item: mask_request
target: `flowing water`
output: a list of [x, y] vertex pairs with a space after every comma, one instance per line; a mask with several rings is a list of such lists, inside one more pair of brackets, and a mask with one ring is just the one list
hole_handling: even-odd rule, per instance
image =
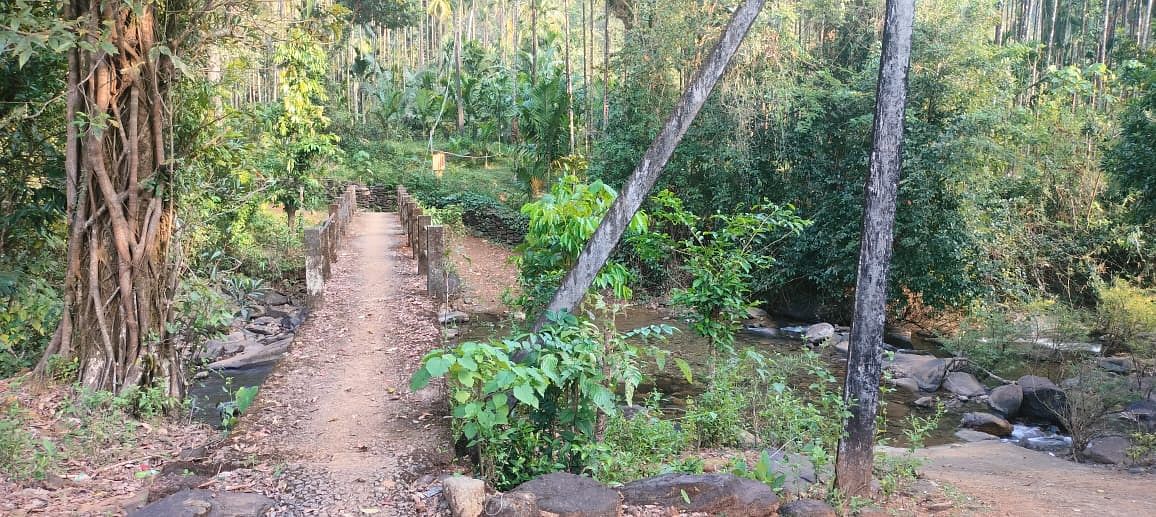
[[276, 361], [271, 361], [237, 369], [232, 369], [216, 371], [210, 371], [207, 377], [193, 380], [189, 388], [189, 398], [192, 402], [192, 415], [194, 419], [217, 428], [221, 427], [222, 421], [219, 406], [234, 399], [235, 392], [241, 387], [254, 386], [260, 386], [275, 366]]

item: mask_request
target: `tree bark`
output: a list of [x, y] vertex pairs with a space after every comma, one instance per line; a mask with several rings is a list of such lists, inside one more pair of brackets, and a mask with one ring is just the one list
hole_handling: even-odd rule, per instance
[[50, 356], [78, 360], [79, 381], [89, 389], [122, 392], [141, 386], [157, 386], [170, 395], [182, 397], [185, 383], [177, 346], [165, 330], [177, 279], [168, 253], [171, 233], [172, 200], [164, 195], [173, 172], [166, 158], [167, 116], [164, 107], [172, 68], [163, 54], [151, 57], [166, 14], [154, 3], [146, 3], [135, 12], [126, 5], [110, 3], [97, 5], [86, 0], [72, 0], [65, 5], [66, 18], [89, 17], [86, 38], [90, 48], [100, 48], [99, 40], [107, 29], [116, 54], [76, 48], [69, 51], [66, 174], [68, 237], [63, 314], [54, 340], [37, 366], [38, 375], [46, 375]]
[[465, 126], [465, 119], [464, 102], [462, 88], [462, 35], [463, 15], [462, 9], [464, 9], [463, 0], [458, 0], [458, 4], [454, 11], [454, 35], [455, 39], [454, 43], [455, 91], [455, 99], [457, 119], [457, 130], [459, 133], [463, 131]]
[[[581, 301], [598, 273], [621, 238], [627, 226], [652, 188], [673, 152], [709, 96], [754, 22], [766, 0], [745, 0], [736, 10], [714, 48], [686, 89], [661, 131], [636, 167], [593, 235], [584, 247], [574, 266], [566, 275], [546, 311], [573, 311]], [[538, 316], [536, 327], [541, 327], [545, 321], [545, 313]]]
[[887, 0], [886, 8], [869, 169], [865, 190], [865, 201], [856, 291], [845, 386], [844, 399], [851, 409], [851, 416], [846, 425], [846, 433], [839, 443], [836, 466], [836, 485], [846, 497], [870, 495], [870, 490], [882, 361], [881, 352], [898, 183], [902, 161], [904, 120], [914, 14], [914, 0]]

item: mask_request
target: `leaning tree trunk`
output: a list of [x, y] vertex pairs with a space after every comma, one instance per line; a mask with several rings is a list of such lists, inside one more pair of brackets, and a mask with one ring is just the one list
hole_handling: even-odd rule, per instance
[[[168, 186], [172, 171], [165, 146], [168, 125], [165, 98], [173, 67], [156, 48], [160, 29], [156, 4], [146, 1], [137, 13], [120, 2], [102, 2], [98, 11], [89, 9], [95, 4], [87, 0], [70, 0], [64, 8], [67, 19], [88, 18], [85, 37], [93, 51], [78, 47], [68, 52], [66, 178], [68, 237], [63, 316], [54, 339], [36, 370], [45, 374], [49, 358], [55, 355], [78, 360], [80, 380], [87, 388], [120, 392], [142, 385], [158, 386], [170, 395], [183, 396], [184, 380], [178, 352], [164, 331], [177, 281], [169, 250], [174, 210]], [[99, 50], [101, 34], [106, 31], [117, 52], [112, 54]]]
[[844, 397], [851, 410], [844, 437], [839, 442], [836, 465], [836, 486], [847, 497], [869, 495], [873, 463], [873, 451], [882, 363], [882, 344], [898, 185], [902, 160], [904, 120], [915, 0], [887, 0], [873, 130], [873, 141], [866, 187], [859, 262]]
[[568, 311], [573, 313], [623, 235], [628, 225], [653, 187], [663, 169], [728, 66], [764, 4], [766, 0], [746, 0], [738, 6], [710, 54], [699, 68], [661, 130], [636, 167], [590, 239], [586, 243], [574, 266], [566, 275], [545, 312], [538, 316], [535, 328], [541, 328], [547, 320], [547, 312]]

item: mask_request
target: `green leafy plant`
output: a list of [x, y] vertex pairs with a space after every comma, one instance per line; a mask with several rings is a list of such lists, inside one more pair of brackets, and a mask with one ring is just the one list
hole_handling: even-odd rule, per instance
[[1130, 434], [1131, 445], [1124, 451], [1131, 462], [1135, 464], [1138, 463], [1146, 457], [1156, 452], [1156, 433], [1150, 432], [1138, 432]]
[[575, 472], [588, 468], [599, 420], [617, 413], [618, 387], [622, 387], [621, 398], [630, 403], [642, 376], [638, 364], [641, 349], [627, 342], [632, 339], [661, 338], [674, 330], [666, 326], [649, 326], [623, 333], [568, 314], [550, 314], [550, 322], [542, 331], [484, 343], [466, 342], [452, 350], [431, 352], [423, 358], [422, 365], [411, 377], [410, 389], [419, 390], [435, 378], [445, 378], [449, 388], [455, 432], [479, 453], [482, 475], [500, 488], [509, 487], [543, 473], [564, 468]]
[[639, 247], [643, 254], [655, 260], [675, 252], [682, 260], [682, 268], [691, 276], [690, 286], [673, 290], [672, 303], [686, 307], [692, 311], [690, 321], [693, 330], [708, 340], [714, 350], [733, 353], [734, 337], [750, 306], [751, 287], [755, 275], [771, 266], [774, 260], [770, 253], [771, 248], [787, 235], [797, 235], [810, 223], [797, 215], [793, 206], [764, 203], [751, 207], [750, 211], [731, 214], [717, 214], [702, 218], [686, 210], [681, 200], [670, 191], [664, 190], [651, 199], [660, 207], [652, 216], [670, 232], [688, 236], [679, 240], [657, 232], [647, 236]]
[[239, 388], [235, 391], [233, 400], [220, 404], [218, 407], [222, 420], [222, 426], [226, 429], [231, 429], [235, 427], [239, 421], [240, 416], [250, 408], [259, 390], [259, 386], [245, 386]]
[[[528, 230], [523, 244], [518, 247], [514, 262], [519, 268], [519, 284], [522, 292], [516, 302], [529, 317], [533, 318], [545, 308], [564, 275], [571, 269], [582, 249], [594, 232], [617, 195], [615, 191], [602, 182], [583, 183], [576, 175], [566, 175], [555, 183], [550, 193], [535, 202], [524, 205], [521, 212], [529, 218]], [[618, 299], [628, 299], [633, 295], [629, 284], [631, 277], [629, 270], [622, 263], [610, 261], [600, 270], [593, 283], [593, 289], [610, 290]], [[630, 222], [628, 229], [634, 236], [646, 232], [648, 216], [640, 211]]]
[[764, 451], [760, 454], [759, 459], [753, 467], [749, 467], [744, 459], [738, 457], [732, 462], [731, 473], [737, 476], [761, 482], [769, 486], [776, 491], [782, 490], [786, 478], [785, 473], [775, 471], [773, 457], [769, 451]]
[[[681, 430], [674, 420], [665, 418], [659, 407], [660, 393], [655, 390], [648, 398], [643, 410], [629, 418], [619, 412], [608, 418], [598, 457], [592, 463], [592, 476], [606, 483], [626, 482], [668, 472], [683, 472], [696, 470], [696, 466], [678, 458], [689, 442], [687, 434]], [[697, 466], [698, 472], [702, 469], [701, 460]]]
[[910, 452], [923, 447], [926, 439], [932, 431], [938, 429], [940, 421], [946, 412], [946, 406], [941, 403], [937, 403], [934, 411], [931, 415], [925, 416], [921, 416], [915, 413], [909, 414], [906, 420], [906, 426], [903, 432], [908, 442], [908, 447]]

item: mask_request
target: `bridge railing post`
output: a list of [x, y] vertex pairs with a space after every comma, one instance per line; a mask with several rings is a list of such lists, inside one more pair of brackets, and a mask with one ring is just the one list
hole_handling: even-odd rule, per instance
[[324, 266], [325, 258], [322, 251], [321, 230], [318, 226], [305, 229], [304, 235], [307, 305], [311, 308], [320, 307], [323, 295], [324, 275]]
[[416, 245], [415, 254], [415, 258], [418, 264], [417, 269], [419, 275], [427, 273], [426, 252], [426, 241], [427, 229], [432, 223], [432, 217], [428, 215], [423, 215], [418, 218], [416, 226], [416, 237], [415, 241]]
[[431, 225], [426, 227], [426, 235], [425, 256], [427, 280], [427, 291], [437, 304], [448, 303], [448, 293], [447, 270], [445, 262], [445, 230], [443, 225]]
[[409, 242], [412, 253], [412, 258], [417, 259], [417, 250], [418, 224], [423, 214], [422, 208], [413, 201], [410, 215]]

